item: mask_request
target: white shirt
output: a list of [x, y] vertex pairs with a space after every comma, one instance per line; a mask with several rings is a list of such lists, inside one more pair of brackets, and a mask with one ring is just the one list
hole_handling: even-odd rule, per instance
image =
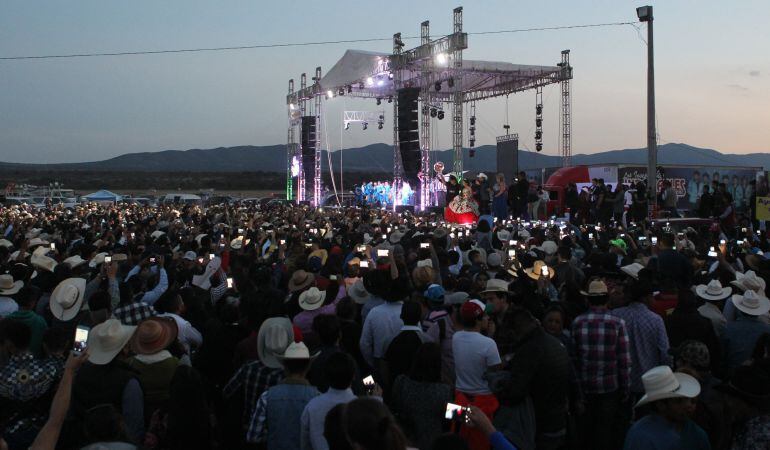
[[397, 335], [403, 326], [403, 322], [400, 317], [403, 302], [397, 302], [387, 303], [374, 307], [369, 313], [364, 322], [360, 342], [360, 346], [362, 355], [367, 362], [374, 368], [375, 359], [379, 358], [383, 358], [388, 345], [393, 338]]
[[18, 311], [18, 304], [12, 298], [8, 297], [0, 297], [0, 318], [4, 318], [14, 312]]
[[301, 439], [300, 446], [302, 450], [329, 450], [328, 444], [323, 434], [324, 430], [324, 424], [327, 413], [338, 404], [347, 403], [357, 398], [350, 388], [343, 390], [334, 389], [330, 387], [327, 392], [320, 395], [310, 400], [306, 406], [301, 416], [300, 422], [301, 430]]
[[184, 346], [187, 353], [190, 354], [191, 347], [194, 348], [200, 347], [202, 343], [202, 334], [196, 329], [186, 320], [176, 314], [170, 313], [165, 313], [163, 314], [159, 314], [159, 316], [169, 317], [173, 318], [177, 325], [178, 329], [178, 341]]
[[483, 376], [488, 368], [502, 363], [495, 341], [477, 332], [457, 331], [452, 335], [452, 345], [455, 367], [457, 390], [469, 394], [490, 394], [491, 391], [487, 382]]

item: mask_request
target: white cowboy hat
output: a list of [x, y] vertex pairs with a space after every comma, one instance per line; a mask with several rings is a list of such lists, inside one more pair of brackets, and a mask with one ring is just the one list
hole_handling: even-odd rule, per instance
[[166, 234], [165, 232], [158, 230], [151, 232], [150, 236], [152, 239], [156, 239]]
[[200, 245], [202, 238], [206, 237], [207, 235], [206, 233], [202, 233], [195, 236], [195, 241]]
[[499, 240], [503, 243], [507, 243], [511, 238], [511, 234], [508, 230], [504, 229], [497, 231], [496, 235]]
[[433, 268], [432, 260], [430, 259], [425, 259], [423, 260], [419, 260], [416, 267], [426, 267]]
[[326, 295], [326, 291], [321, 291], [316, 287], [312, 287], [300, 293], [299, 300], [299, 305], [302, 309], [307, 311], [311, 311], [315, 310], [319, 308], [323, 305]]
[[83, 302], [86, 285], [86, 280], [82, 278], [68, 278], [59, 283], [51, 294], [50, 301], [50, 309], [55, 318], [61, 321], [69, 321], [77, 315], [81, 308]]
[[211, 288], [211, 284], [210, 279], [219, 269], [221, 265], [221, 260], [219, 257], [215, 257], [208, 262], [205, 270], [203, 274], [199, 275], [194, 275], [192, 280], [192, 284], [204, 290], [207, 290]]
[[605, 282], [601, 280], [597, 279], [591, 281], [588, 286], [588, 290], [586, 291], [580, 290], [581, 294], [585, 296], [597, 296], [608, 295], [608, 288]]
[[370, 294], [366, 289], [361, 279], [359, 279], [348, 288], [347, 292], [353, 301], [358, 304], [362, 304], [366, 303], [369, 298]]
[[736, 294], [732, 296], [732, 301], [736, 308], [746, 314], [753, 316], [760, 316], [770, 311], [770, 299], [760, 295], [751, 290], [746, 290], [743, 295]]
[[16, 294], [23, 286], [24, 284], [22, 280], [14, 281], [12, 275], [4, 274], [0, 276], [0, 295], [11, 295]]
[[123, 324], [117, 319], [111, 318], [91, 329], [88, 337], [87, 346], [89, 350], [89, 362], [98, 365], [104, 365], [110, 363], [130, 341], [137, 327]]
[[555, 274], [554, 270], [546, 265], [544, 261], [540, 260], [536, 260], [533, 264], [533, 267], [524, 269], [524, 272], [531, 278], [537, 280], [542, 276], [543, 267], [548, 267], [548, 273], [549, 278], [553, 278]]
[[83, 258], [79, 255], [75, 255], [65, 259], [62, 263], [67, 264], [70, 268], [74, 268], [86, 263], [86, 260], [82, 259]]
[[318, 354], [318, 352], [312, 355], [310, 354], [309, 350], [306, 345], [302, 342], [297, 343], [293, 341], [286, 349], [283, 355], [277, 355], [277, 358], [282, 361], [287, 360], [307, 359], [309, 360], [315, 358]]
[[13, 247], [13, 244], [9, 241], [5, 239], [0, 239], [0, 247], [11, 248]]
[[49, 242], [38, 237], [35, 237], [29, 241], [28, 248], [31, 248], [36, 246], [47, 245], [49, 244]]
[[556, 253], [558, 249], [558, 245], [553, 241], [548, 240], [550, 241], [545, 241], [538, 247], [536, 247], [537, 249], [542, 251], [547, 255], [552, 255]]
[[511, 293], [508, 288], [508, 282], [504, 280], [500, 279], [489, 279], [486, 283], [485, 290], [480, 292], [483, 294], [490, 292]]
[[700, 392], [700, 383], [693, 377], [683, 373], [673, 373], [669, 366], [658, 366], [649, 370], [642, 375], [642, 380], [645, 390], [644, 396], [636, 403], [635, 407], [637, 407], [660, 400], [672, 398], [695, 398]]
[[706, 285], [701, 284], [695, 287], [696, 293], [699, 297], [707, 300], [716, 301], [729, 297], [732, 292], [732, 287], [722, 287], [720, 280], [712, 280]]
[[98, 253], [90, 260], [88, 264], [90, 268], [95, 268], [100, 265], [104, 263], [104, 261], [105, 257], [109, 255], [107, 252], [102, 252]]
[[259, 359], [266, 366], [274, 369], [283, 367], [276, 356], [283, 355], [294, 339], [294, 335], [292, 323], [288, 318], [282, 317], [274, 317], [265, 320], [258, 331], [257, 340], [257, 348]]
[[244, 236], [239, 236], [232, 240], [231, 239], [230, 246], [231, 248], [237, 250], [242, 248], [244, 240]]
[[486, 179], [488, 178], [486, 174], [482, 172], [477, 175], [477, 178], [482, 178]]
[[645, 268], [642, 264], [638, 263], [634, 263], [621, 267], [620, 270], [629, 276], [633, 278], [638, 280], [639, 275], [638, 275], [641, 270]]
[[30, 260], [31, 265], [39, 269], [45, 270], [49, 272], [53, 272], [58, 263], [54, 259], [47, 256], [33, 254]]
[[766, 285], [765, 280], [757, 276], [755, 272], [751, 270], [744, 273], [736, 272], [736, 280], [730, 282], [731, 284], [744, 291], [751, 290], [764, 294]]

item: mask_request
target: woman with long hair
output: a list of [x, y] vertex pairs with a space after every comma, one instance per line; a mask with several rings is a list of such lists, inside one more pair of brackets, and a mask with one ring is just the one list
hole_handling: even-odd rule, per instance
[[349, 441], [356, 448], [362, 450], [407, 450], [407, 439], [389, 410], [382, 402], [376, 399], [363, 397], [348, 403], [344, 412], [344, 427]]

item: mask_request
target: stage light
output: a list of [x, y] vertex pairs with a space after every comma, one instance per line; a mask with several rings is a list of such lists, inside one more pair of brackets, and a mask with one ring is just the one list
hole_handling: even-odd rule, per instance
[[289, 106], [290, 110], [294, 111], [293, 110], [295, 109], [295, 105], [292, 103], [291, 102]]
[[368, 123], [367, 122], [363, 122], [362, 125], [363, 130], [367, 130], [368, 126]]
[[538, 140], [542, 139], [542, 131], [536, 131], [535, 134], [535, 139]]
[[443, 120], [445, 116], [444, 111], [442, 110], [437, 112], [437, 117], [439, 120]]
[[297, 156], [293, 156], [295, 157], [292, 157], [291, 168], [291, 173], [292, 177], [296, 177], [298, 176], [300, 171], [300, 166], [299, 159]]
[[431, 108], [430, 111], [430, 116], [433, 118], [437, 117], [437, 112], [438, 112], [436, 108]]
[[394, 97], [390, 96], [388, 98], [388, 103], [392, 103], [393, 102], [393, 98]]
[[381, 100], [383, 99], [379, 98], [376, 98], [376, 103], [377, 105], [381, 105]]
[[372, 77], [368, 77], [366, 81], [366, 82], [368, 86], [372, 86], [374, 85], [374, 81]]
[[350, 126], [350, 123], [349, 122], [345, 122], [345, 126], [344, 128], [345, 130], [349, 130]]
[[537, 143], [536, 146], [536, 151], [538, 152], [542, 151], [543, 147], [542, 143]]
[[382, 122], [378, 122], [378, 129], [382, 130], [383, 128], [383, 124]]
[[449, 78], [447, 81], [448, 86], [449, 88], [453, 88], [454, 86], [454, 82], [453, 78]]
[[470, 119], [470, 124], [471, 126], [475, 126], [476, 122], [476, 118], [475, 116], [471, 116]]
[[536, 127], [542, 127], [542, 119], [540, 118], [536, 118]]
[[344, 88], [340, 88], [338, 92], [339, 97], [340, 96], [344, 96], [345, 92], [345, 89]]
[[440, 65], [445, 65], [448, 61], [448, 55], [445, 53], [440, 53], [436, 55], [436, 63]]
[[380, 87], [384, 85], [385, 83], [386, 82], [382, 79], [379, 79], [377, 82], [377, 86]]
[[348, 93], [352, 93], [352, 85], [348, 85], [347, 87], [347, 91]]
[[331, 99], [332, 97], [333, 99], [334, 93], [330, 90], [328, 90], [327, 93], [327, 97]]
[[537, 106], [536, 104], [536, 113], [537, 115], [541, 115], [543, 110], [543, 106], [542, 104], [538, 104]]
[[435, 91], [437, 91], [437, 92], [441, 90], [441, 82], [439, 81], [435, 83], [434, 88], [435, 86]]

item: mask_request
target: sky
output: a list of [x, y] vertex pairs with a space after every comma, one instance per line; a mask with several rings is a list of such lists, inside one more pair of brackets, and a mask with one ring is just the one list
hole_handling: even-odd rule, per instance
[[[286, 143], [287, 118], [285, 100], [289, 79], [312, 73], [317, 65], [328, 71], [348, 48], [390, 52], [390, 41], [178, 54], [35, 60], [0, 60], [0, 161], [46, 163], [101, 160], [127, 153], [243, 145], [270, 145]], [[655, 69], [659, 143], [678, 142], [733, 153], [770, 152], [770, 28], [766, 26], [770, 3], [766, 0], [688, 0], [640, 2], [609, 0], [573, 1], [479, 0], [464, 4], [464, 32], [474, 32], [584, 24], [636, 21], [635, 7], [651, 3], [655, 9]], [[266, 1], [135, 0], [130, 2], [3, 0], [0, 4], [0, 56], [11, 56], [174, 49], [391, 37], [397, 31], [408, 37], [418, 35], [421, 21], [430, 19], [432, 35], [451, 33], [452, 9], [460, 4], [441, 0], [368, 2], [342, 0]], [[584, 29], [471, 36], [463, 58], [540, 65], [556, 65], [562, 49], [570, 49], [574, 76], [572, 83], [572, 146], [574, 154], [646, 146], [646, 26], [640, 23], [639, 31], [630, 25]], [[512, 132], [519, 132], [522, 148], [534, 149], [534, 91], [478, 104], [477, 145], [494, 143], [508, 112]], [[325, 130], [330, 150], [392, 140], [389, 111], [384, 130], [354, 128], [342, 133], [341, 115], [344, 110], [379, 110], [373, 102], [346, 98], [326, 103]], [[544, 88], [544, 153], [558, 154], [559, 86]], [[450, 120], [443, 120], [435, 131], [435, 148], [450, 147]]]

